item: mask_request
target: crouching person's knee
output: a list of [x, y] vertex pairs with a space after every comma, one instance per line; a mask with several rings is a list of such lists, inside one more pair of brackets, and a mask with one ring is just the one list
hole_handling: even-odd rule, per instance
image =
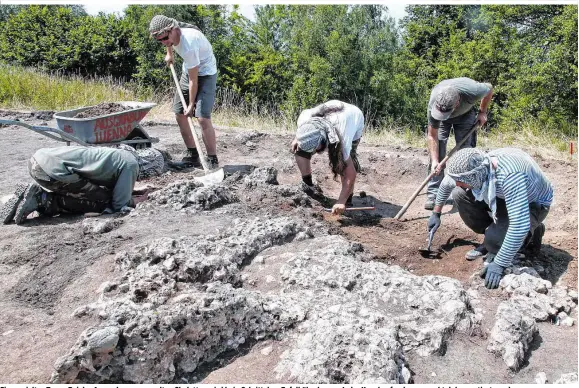
[[484, 233], [485, 234], [484, 241], [484, 245], [487, 250], [491, 253], [496, 254], [499, 250], [502, 245], [504, 239], [506, 234], [506, 228], [502, 228], [501, 226], [496, 224], [492, 224], [492, 225], [488, 227]]

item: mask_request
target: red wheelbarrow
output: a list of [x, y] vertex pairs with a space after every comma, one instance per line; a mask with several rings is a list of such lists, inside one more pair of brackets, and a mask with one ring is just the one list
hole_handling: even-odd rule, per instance
[[69, 145], [73, 142], [85, 146], [97, 145], [102, 146], [109, 146], [121, 144], [127, 144], [137, 148], [151, 147], [152, 143], [157, 143], [159, 139], [148, 135], [139, 123], [156, 104], [131, 101], [115, 102], [122, 105], [126, 110], [105, 115], [85, 118], [74, 118], [77, 114], [94, 107], [92, 106], [54, 113], [58, 128], [31, 125], [20, 121], [0, 119], [0, 124], [22, 126], [55, 140], [65, 142]]

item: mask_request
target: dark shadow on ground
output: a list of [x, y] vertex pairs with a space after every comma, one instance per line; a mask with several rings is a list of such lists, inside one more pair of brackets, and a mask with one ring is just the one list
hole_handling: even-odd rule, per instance
[[447, 252], [457, 247], [470, 245], [474, 248], [479, 245], [478, 244], [478, 243], [460, 238], [458, 238], [454, 239], [454, 235], [447, 239], [446, 243], [443, 244], [439, 247], [443, 250]]
[[120, 218], [123, 216], [119, 213], [105, 215], [101, 215], [93, 217], [88, 217], [83, 214], [62, 213], [55, 216], [50, 216], [40, 215], [26, 220], [19, 226], [26, 227], [42, 227], [58, 225], [65, 224], [72, 224], [82, 220], [86, 218], [95, 218], [100, 220], [104, 220], [108, 218]]
[[193, 383], [201, 381], [205, 378], [212, 372], [225, 366], [231, 363], [238, 358], [247, 355], [251, 350], [259, 341], [252, 339], [247, 339], [245, 343], [241, 344], [237, 349], [231, 349], [219, 354], [216, 359], [208, 362], [202, 362], [194, 372], [174, 377], [172, 384], [182, 384], [185, 378], [189, 383]]
[[529, 345], [529, 349], [528, 350], [525, 354], [524, 358], [521, 363], [520, 369], [522, 369], [528, 366], [529, 366], [529, 360], [532, 356], [534, 351], [538, 350], [541, 346], [543, 343], [543, 339], [540, 334], [540, 330], [539, 332], [538, 330], [533, 339]]
[[[375, 207], [375, 210], [346, 211], [343, 217], [339, 221], [342, 226], [372, 226], [379, 225], [382, 218], [393, 218], [398, 213], [401, 208], [399, 205], [387, 202], [384, 202], [371, 195], [366, 195], [365, 197], [353, 196], [353, 207]], [[332, 200], [329, 207], [333, 206], [336, 200]]]
[[541, 264], [548, 272], [542, 277], [554, 284], [558, 282], [558, 281], [568, 270], [569, 263], [575, 259], [571, 254], [566, 251], [556, 248], [548, 244], [543, 244], [540, 253], [534, 257], [528, 258], [532, 261]]

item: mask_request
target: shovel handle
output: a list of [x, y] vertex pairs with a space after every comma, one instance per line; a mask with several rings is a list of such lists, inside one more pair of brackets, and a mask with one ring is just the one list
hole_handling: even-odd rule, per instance
[[[197, 135], [195, 128], [192, 121], [191, 117], [187, 116], [187, 120], [189, 124], [192, 135], [198, 152], [201, 152], [201, 158], [200, 158], [202, 166], [204, 170], [205, 174], [209, 173], [209, 169], [201, 148], [200, 142]], [[173, 63], [170, 63], [170, 67], [173, 79], [184, 110], [185, 110], [187, 105], [180, 87], [178, 79], [174, 68]]]
[[[402, 208], [396, 215], [394, 219], [398, 220], [406, 211], [420, 192], [427, 184], [430, 180], [435, 174], [435, 172], [431, 172], [428, 176], [422, 183], [414, 192], [410, 198]], [[439, 165], [444, 166], [448, 159], [465, 143], [467, 139], [470, 139], [471, 135], [480, 127], [478, 120], [468, 134], [453, 148], [439, 164]]]
[[[344, 210], [349, 211], [354, 211], [371, 210], [375, 210], [375, 207], [348, 207]], [[328, 212], [330, 212], [333, 210], [330, 208], [325, 208], [324, 210]]]

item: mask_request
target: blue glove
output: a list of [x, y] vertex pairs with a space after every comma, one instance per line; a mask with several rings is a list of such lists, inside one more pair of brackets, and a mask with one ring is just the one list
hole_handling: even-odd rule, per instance
[[434, 231], [435, 233], [441, 224], [441, 213], [433, 212], [432, 213], [432, 214], [428, 220], [427, 227], [428, 232]]
[[504, 268], [494, 262], [490, 262], [484, 269], [480, 274], [485, 276], [485, 284], [486, 288], [490, 289], [494, 289], [498, 288], [501, 279], [503, 274]]

